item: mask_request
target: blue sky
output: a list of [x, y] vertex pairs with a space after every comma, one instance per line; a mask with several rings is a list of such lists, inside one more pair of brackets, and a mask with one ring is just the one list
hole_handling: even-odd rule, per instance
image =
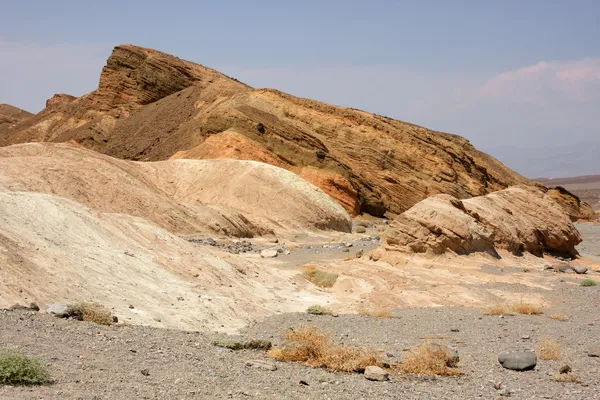
[[128, 43], [154, 48], [218, 69], [256, 87], [273, 87], [297, 95], [383, 114], [431, 128], [463, 135], [479, 147], [516, 146], [541, 147], [576, 141], [600, 141], [600, 43], [600, 1], [521, 0], [474, 1], [220, 1], [172, 2], [142, 1], [3, 1], [0, 14], [0, 102], [39, 112], [47, 98], [60, 91], [79, 96], [96, 88], [102, 66], [115, 44]]

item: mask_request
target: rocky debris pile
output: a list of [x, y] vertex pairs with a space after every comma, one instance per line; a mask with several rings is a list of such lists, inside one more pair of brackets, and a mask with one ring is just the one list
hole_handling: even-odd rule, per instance
[[260, 251], [259, 248], [252, 243], [246, 240], [227, 242], [225, 243], [216, 241], [212, 238], [189, 238], [188, 241], [196, 244], [215, 247], [233, 254], [252, 253], [256, 253]]
[[487, 195], [464, 200], [460, 200], [448, 195], [437, 195], [422, 201], [396, 218], [390, 225], [384, 236], [384, 249], [389, 250], [421, 253], [428, 252], [439, 254], [449, 251], [459, 254], [468, 254], [474, 252], [487, 252], [494, 253], [499, 249], [507, 250], [517, 255], [527, 252], [537, 255], [541, 255], [546, 252], [573, 256], [577, 254], [575, 247], [582, 239], [568, 217], [553, 199], [534, 187], [526, 186], [517, 186]]
[[588, 271], [588, 267], [581, 265], [577, 266], [573, 266], [569, 264], [565, 263], [558, 264], [544, 265], [544, 270], [570, 274], [586, 274]]

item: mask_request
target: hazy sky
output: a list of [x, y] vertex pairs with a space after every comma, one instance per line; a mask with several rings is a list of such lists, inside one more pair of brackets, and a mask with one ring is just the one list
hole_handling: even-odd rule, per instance
[[104, 1], [100, 2], [3, 0], [0, 9], [0, 103], [7, 103], [35, 112], [43, 108], [45, 100], [56, 92], [81, 95], [96, 88], [102, 66], [115, 44], [128, 43], [155, 48], [216, 69], [256, 87], [273, 87], [297, 95], [378, 113], [439, 130], [460, 134], [484, 149], [502, 145], [537, 147], [555, 146], [574, 141], [600, 141], [600, 1], [521, 0], [425, 1], [188, 1]]

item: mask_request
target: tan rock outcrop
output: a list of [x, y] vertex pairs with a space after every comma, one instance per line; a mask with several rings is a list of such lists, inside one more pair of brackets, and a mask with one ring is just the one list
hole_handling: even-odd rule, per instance
[[460, 254], [467, 254], [475, 252], [487, 252], [493, 254], [500, 249], [507, 250], [514, 254], [526, 252], [541, 256], [544, 252], [576, 255], [575, 246], [582, 241], [580, 235], [560, 206], [548, 195], [534, 187], [526, 186], [517, 186], [486, 195], [464, 200], [459, 200], [448, 195], [439, 195], [423, 200], [396, 218], [390, 225], [385, 234], [383, 247], [387, 250], [439, 254], [450, 251]]

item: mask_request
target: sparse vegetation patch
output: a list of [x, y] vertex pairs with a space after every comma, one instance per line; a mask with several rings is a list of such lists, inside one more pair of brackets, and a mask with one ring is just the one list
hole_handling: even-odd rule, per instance
[[50, 378], [49, 374], [45, 368], [38, 359], [26, 356], [13, 350], [0, 350], [0, 385], [30, 385], [43, 384], [48, 382]]
[[546, 337], [539, 343], [538, 348], [538, 355], [541, 359], [546, 360], [556, 360], [560, 358], [561, 352], [561, 346], [550, 338]]
[[333, 286], [339, 276], [338, 274], [329, 272], [319, 269], [315, 265], [305, 266], [302, 270], [303, 276], [309, 281], [317, 286], [324, 287], [328, 288]]
[[583, 279], [585, 280], [581, 281], [581, 286], [586, 287], [596, 286], [597, 284], [594, 280], [590, 279]]
[[331, 370], [349, 372], [361, 372], [368, 366], [381, 364], [376, 354], [373, 350], [366, 348], [357, 348], [335, 344], [332, 342], [330, 333], [321, 331], [314, 326], [303, 326], [286, 332], [283, 337], [290, 342], [280, 348], [275, 348], [270, 351], [269, 355], [274, 358], [280, 360], [291, 361], [303, 363], [311, 367], [326, 368]]
[[107, 308], [100, 304], [92, 302], [80, 302], [68, 306], [66, 315], [71, 318], [83, 321], [91, 322], [102, 325], [109, 325], [114, 322], [111, 312]]
[[453, 376], [461, 374], [460, 370], [456, 368], [458, 361], [457, 357], [450, 352], [445, 346], [429, 343], [424, 343], [415, 349], [411, 350], [405, 358], [403, 362], [398, 366], [399, 371], [404, 373], [413, 374], [448, 376]]
[[332, 314], [331, 310], [329, 308], [318, 305], [313, 305], [308, 307], [306, 311], [308, 314], [317, 315], [328, 315]]

